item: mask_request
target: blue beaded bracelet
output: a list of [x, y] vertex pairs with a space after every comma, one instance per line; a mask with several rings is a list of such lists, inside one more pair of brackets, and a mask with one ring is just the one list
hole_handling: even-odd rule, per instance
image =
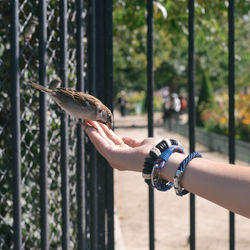
[[166, 191], [172, 188], [175, 185], [171, 182], [168, 182], [164, 180], [160, 179], [160, 171], [165, 165], [172, 153], [175, 152], [184, 153], [183, 147], [176, 145], [174, 146], [172, 146], [167, 149], [158, 157], [154, 163], [152, 172], [151, 177], [151, 183], [153, 187], [160, 191]]
[[192, 152], [194, 153], [189, 154], [181, 163], [176, 172], [174, 179], [174, 187], [176, 194], [176, 195], [181, 196], [185, 195], [185, 194], [189, 193], [189, 192], [181, 187], [180, 182], [181, 184], [181, 179], [184, 173], [185, 169], [190, 161], [195, 158], [198, 157], [200, 157], [201, 159], [202, 155], [201, 154], [197, 152]]

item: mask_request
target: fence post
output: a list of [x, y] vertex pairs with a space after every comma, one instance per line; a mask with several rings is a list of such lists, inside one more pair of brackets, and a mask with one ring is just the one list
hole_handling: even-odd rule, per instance
[[[98, 188], [97, 181], [98, 183], [97, 176], [98, 175], [97, 168], [97, 154], [96, 150], [93, 145], [89, 142], [88, 146], [90, 154], [90, 158], [89, 163], [91, 162], [91, 167], [86, 169], [91, 180], [89, 183], [91, 189], [89, 199], [90, 197], [89, 203], [90, 203], [88, 208], [90, 211], [90, 236], [91, 248], [97, 249], [98, 243], [98, 197], [97, 186]], [[96, 0], [90, 0], [88, 6], [88, 86], [87, 88], [92, 95], [96, 96]]]
[[16, 250], [21, 249], [22, 245], [21, 217], [21, 169], [21, 156], [20, 133], [20, 100], [19, 77], [19, 32], [18, 27], [19, 9], [19, 1], [12, 0], [10, 5], [11, 9], [11, 113], [12, 117], [11, 121], [12, 127], [12, 150], [13, 154], [12, 161], [13, 185], [13, 212], [14, 220], [13, 224], [14, 236], [14, 249]]
[[[104, 21], [104, 27], [105, 33], [104, 42], [105, 46], [104, 51], [104, 64], [105, 76], [104, 74], [105, 88], [104, 90], [105, 94], [105, 103], [113, 112], [113, 38], [113, 22], [112, 17], [113, 5], [112, 7], [113, 0], [105, 0]], [[107, 237], [106, 250], [115, 250], [114, 243], [114, 201], [113, 178], [113, 170], [106, 161], [106, 198], [106, 204], [107, 228]]]
[[[47, 183], [47, 167], [48, 163], [47, 126], [47, 118], [46, 111], [47, 107], [46, 100], [46, 94], [41, 92], [40, 93], [40, 99], [39, 103], [40, 107], [39, 113], [40, 121], [39, 119], [40, 127], [40, 190], [40, 195], [41, 217], [41, 249], [45, 250], [49, 249], [48, 238], [48, 206]], [[47, 6], [46, 1], [39, 0], [39, 29], [40, 33], [39, 42], [39, 83], [44, 86], [48, 85], [47, 84], [46, 69], [47, 59], [47, 55], [46, 51], [47, 43]]]
[[[196, 125], [195, 116], [195, 92], [194, 88], [195, 68], [195, 59], [194, 57], [195, 53], [194, 40], [195, 42], [194, 23], [194, 18], [195, 14], [194, 5], [194, 0], [189, 0], [188, 6], [189, 10], [189, 14], [188, 18], [189, 22], [188, 24], [189, 30], [189, 34], [188, 41], [189, 39], [188, 60], [188, 81], [189, 103], [189, 142], [190, 152], [194, 152], [195, 150], [195, 123]], [[195, 195], [191, 193], [190, 196], [190, 249], [193, 250], [195, 249]]]
[[[61, 178], [61, 183], [62, 205], [62, 249], [65, 250], [69, 249], [69, 191], [68, 168], [68, 134], [67, 136], [68, 130], [68, 117], [66, 113], [62, 113], [61, 116]], [[62, 82], [62, 87], [68, 87], [67, 80], [68, 75], [67, 70], [67, 62], [68, 58], [67, 47], [67, 35], [68, 31], [67, 22], [67, 0], [60, 0], [60, 31], [61, 29], [60, 36], [60, 75]]]
[[[85, 214], [86, 209], [85, 196], [85, 160], [84, 155], [85, 151], [84, 144], [83, 130], [80, 124], [77, 124], [77, 198], [78, 212], [77, 216], [78, 234], [78, 250], [82, 250], [86, 249], [86, 222], [85, 218], [86, 212]], [[84, 81], [83, 77], [84, 65], [84, 59], [83, 36], [83, 0], [77, 0], [76, 2], [77, 12], [76, 16], [77, 30], [76, 34], [77, 44], [77, 91], [84, 91]]]
[[[234, 164], [235, 162], [235, 118], [234, 114], [235, 106], [234, 96], [235, 92], [235, 78], [234, 69], [235, 71], [234, 64], [234, 0], [229, 0], [228, 15], [228, 48], [229, 52], [228, 63], [228, 70], [229, 100], [229, 163]], [[235, 248], [235, 218], [234, 213], [230, 212], [229, 211], [229, 216], [230, 230], [229, 234], [230, 238], [230, 250], [234, 250]]]
[[[100, 99], [105, 103], [105, 69], [104, 65], [105, 59], [105, 45], [104, 40], [105, 34], [104, 25], [104, 21], [105, 1], [101, 0], [97, 0], [96, 3], [96, 63], [96, 96]], [[105, 193], [107, 192], [106, 179], [106, 162], [103, 157], [102, 157], [97, 153], [96, 163], [98, 171], [97, 174], [97, 184], [98, 206], [98, 211], [97, 215], [98, 225], [98, 249], [106, 249], [106, 235], [105, 235], [107, 227], [106, 214], [106, 198]]]
[[[92, 0], [89, 2], [88, 17], [88, 83], [88, 90], [92, 94], [100, 99], [112, 110], [113, 94], [112, 90], [113, 80], [113, 64], [112, 41], [112, 1], [110, 0], [100, 1], [96, 0]], [[90, 222], [91, 230], [91, 247], [94, 249], [114, 249], [114, 222], [113, 218], [114, 214], [113, 207], [113, 172], [112, 168], [108, 166], [107, 162], [95, 150], [92, 145], [89, 145], [89, 149], [91, 153], [91, 170], [88, 170], [91, 177], [90, 205], [91, 223]]]
[[[154, 80], [153, 61], [154, 53], [153, 48], [153, 44], [154, 40], [153, 39], [154, 29], [153, 2], [153, 0], [148, 0], [147, 3], [147, 100], [148, 122], [148, 136], [153, 138], [154, 134], [154, 119], [153, 115], [154, 111]], [[150, 187], [148, 188], [149, 192], [149, 242], [150, 250], [154, 250], [155, 249], [154, 238], [154, 190]]]

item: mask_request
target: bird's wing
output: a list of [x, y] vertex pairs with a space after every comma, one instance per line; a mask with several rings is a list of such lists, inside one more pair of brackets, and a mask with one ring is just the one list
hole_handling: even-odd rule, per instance
[[100, 104], [101, 104], [100, 100], [99, 100], [93, 96], [82, 92], [77, 92], [77, 94], [74, 94], [74, 99], [78, 104], [82, 106], [86, 106], [96, 108], [97, 105], [97, 109]]
[[76, 103], [82, 107], [86, 107], [86, 106], [90, 108], [94, 108], [97, 106], [95, 105], [101, 102], [98, 99], [91, 95], [81, 92], [76, 91], [72, 89], [64, 88], [63, 89], [62, 87], [55, 90], [60, 91], [60, 93], [65, 95], [66, 96], [71, 97]]

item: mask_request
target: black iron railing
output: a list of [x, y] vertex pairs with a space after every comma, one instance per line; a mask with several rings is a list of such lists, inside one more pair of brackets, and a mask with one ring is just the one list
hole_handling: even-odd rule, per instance
[[[60, 120], [53, 114], [58, 111], [44, 94], [35, 92], [29, 86], [29, 82], [37, 82], [45, 86], [56, 76], [61, 78], [63, 87], [73, 87], [81, 91], [86, 90], [97, 96], [112, 109], [113, 67], [112, 40], [112, 0], [100, 1], [95, 0], [89, 1], [29, 1], [6, 1], [0, 8], [6, 12], [1, 14], [8, 20], [8, 10], [12, 10], [10, 16], [11, 24], [11, 56], [8, 62], [1, 61], [1, 67], [10, 65], [11, 90], [3, 89], [8, 81], [7, 76], [1, 84], [1, 94], [11, 93], [11, 109], [12, 119], [6, 118], [7, 123], [12, 123], [12, 130], [8, 132], [7, 125], [2, 128], [5, 146], [12, 134], [12, 145], [10, 149], [5, 151], [3, 164], [7, 164], [9, 156], [13, 159], [5, 173], [13, 180], [13, 195], [8, 191], [13, 202], [13, 210], [6, 210], [5, 201], [9, 203], [9, 196], [2, 194], [1, 211], [6, 211], [0, 216], [13, 217], [13, 231], [6, 229], [5, 222], [1, 223], [1, 232], [5, 237], [0, 240], [0, 249], [11, 249], [34, 248], [49, 249], [60, 246], [64, 249], [114, 249], [113, 200], [113, 171], [94, 149], [84, 134], [80, 125], [76, 125], [67, 115], [58, 113]], [[24, 38], [24, 31], [34, 17], [38, 23], [29, 38]], [[7, 110], [10, 106], [7, 98], [5, 103], [1, 100], [2, 110]], [[5, 41], [2, 39], [7, 54], [8, 36]], [[5, 180], [1, 180], [1, 184], [6, 185]], [[27, 116], [31, 116], [32, 120], [27, 120]], [[8, 182], [8, 190], [12, 187]], [[5, 27], [2, 21], [1, 28]]]
[[[12, 67], [11, 68], [11, 108], [12, 118], [11, 116], [12, 124], [12, 148], [13, 152], [11, 166], [12, 164], [12, 169], [8, 169], [13, 172], [13, 210], [14, 224], [13, 222], [14, 237], [13, 237], [15, 249], [21, 249], [22, 244], [21, 223], [21, 189], [21, 172], [20, 167], [21, 159], [21, 155], [20, 128], [20, 94], [19, 63], [19, 42], [18, 19], [18, 12], [19, 4], [15, 1], [11, 1], [11, 63]], [[4, 242], [1, 243], [4, 244]]]
[[[2, 151], [0, 184], [1, 188], [0, 204], [1, 208], [0, 221], [0, 249], [28, 249], [32, 248], [51, 249], [62, 246], [62, 249], [114, 249], [114, 240], [113, 171], [102, 157], [98, 154], [85, 136], [80, 125], [75, 123], [65, 114], [59, 114], [60, 120], [53, 114], [58, 112], [54, 105], [47, 99], [45, 94], [34, 92], [28, 85], [35, 80], [45, 87], [54, 76], [60, 76], [63, 87], [74, 87], [78, 90], [86, 90], [99, 98], [112, 109], [113, 91], [112, 0], [76, 0], [44, 1], [12, 0], [2, 2], [0, 27], [2, 31], [1, 43], [3, 48], [1, 63], [1, 80], [0, 84], [1, 106], [1, 127], [0, 134]], [[188, 65], [189, 123], [189, 132], [190, 152], [195, 151], [195, 19], [194, 0], [188, 0], [188, 23], [189, 30]], [[228, 40], [229, 58], [228, 62], [229, 110], [229, 163], [235, 163], [235, 138], [234, 95], [235, 82], [234, 69], [234, 0], [229, 0], [228, 15]], [[154, 29], [153, 0], [147, 0], [147, 93], [148, 115], [148, 137], [154, 136], [153, 118], [153, 101], [154, 79], [153, 61], [154, 49], [153, 45]], [[149, 187], [149, 249], [155, 249], [154, 232], [154, 191]], [[195, 249], [195, 196], [190, 194], [190, 249]], [[24, 29], [35, 16], [39, 23], [30, 39], [23, 38]], [[230, 250], [235, 249], [235, 236], [234, 213], [229, 214], [230, 229]], [[8, 34], [8, 20], [10, 20], [10, 38]]]
[[[68, 133], [67, 135], [68, 127], [68, 117], [64, 112], [61, 115], [61, 189], [62, 199], [61, 203], [62, 209], [62, 249], [64, 250], [69, 249], [69, 229], [70, 225], [69, 220], [69, 185], [68, 156]], [[62, 87], [68, 87], [68, 67], [67, 63], [68, 59], [68, 45], [67, 36], [68, 32], [67, 17], [67, 0], [60, 0], [60, 31], [61, 29], [60, 38], [60, 77], [62, 81]]]
[[[189, 147], [190, 153], [195, 151], [195, 126], [196, 122], [195, 117], [195, 40], [194, 23], [195, 15], [194, 4], [194, 0], [189, 0], [188, 7], [189, 12], [188, 21], [189, 32], [188, 41], [189, 46], [188, 47], [188, 95], [189, 97], [188, 106], [189, 114], [188, 112], [189, 118], [188, 122], [189, 124]], [[195, 195], [191, 193], [190, 196], [190, 249], [194, 250], [195, 248]]]
[[[153, 105], [154, 99], [154, 72], [153, 65], [154, 59], [153, 61], [154, 53], [153, 48], [154, 28], [153, 1], [154, 0], [148, 0], [147, 3], [147, 99], [148, 121], [148, 134], [149, 138], [154, 136], [154, 103]], [[149, 223], [149, 246], [151, 250], [155, 249], [154, 232], [154, 191], [150, 186], [149, 188]]]
[[[228, 78], [229, 100], [229, 152], [229, 163], [234, 164], [235, 162], [235, 115], [234, 117], [235, 103], [234, 99], [235, 91], [235, 77], [234, 56], [235, 58], [234, 49], [234, 41], [235, 43], [234, 34], [234, 0], [229, 0], [228, 15], [228, 48], [229, 52], [228, 63]], [[231, 250], [235, 249], [235, 217], [233, 213], [229, 211], [229, 220], [230, 226], [229, 235], [230, 243], [229, 245]]]

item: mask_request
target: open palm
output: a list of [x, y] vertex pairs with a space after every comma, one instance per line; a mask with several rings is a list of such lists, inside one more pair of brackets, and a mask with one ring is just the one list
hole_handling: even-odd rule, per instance
[[121, 138], [111, 130], [105, 125], [97, 122], [91, 121], [90, 126], [85, 127], [85, 130], [95, 147], [104, 158], [106, 158], [110, 165], [114, 168], [119, 170], [123, 170], [142, 171], [145, 158], [148, 154], [151, 148], [155, 146], [160, 140], [155, 138], [148, 138], [142, 141], [137, 140], [129, 137]]

